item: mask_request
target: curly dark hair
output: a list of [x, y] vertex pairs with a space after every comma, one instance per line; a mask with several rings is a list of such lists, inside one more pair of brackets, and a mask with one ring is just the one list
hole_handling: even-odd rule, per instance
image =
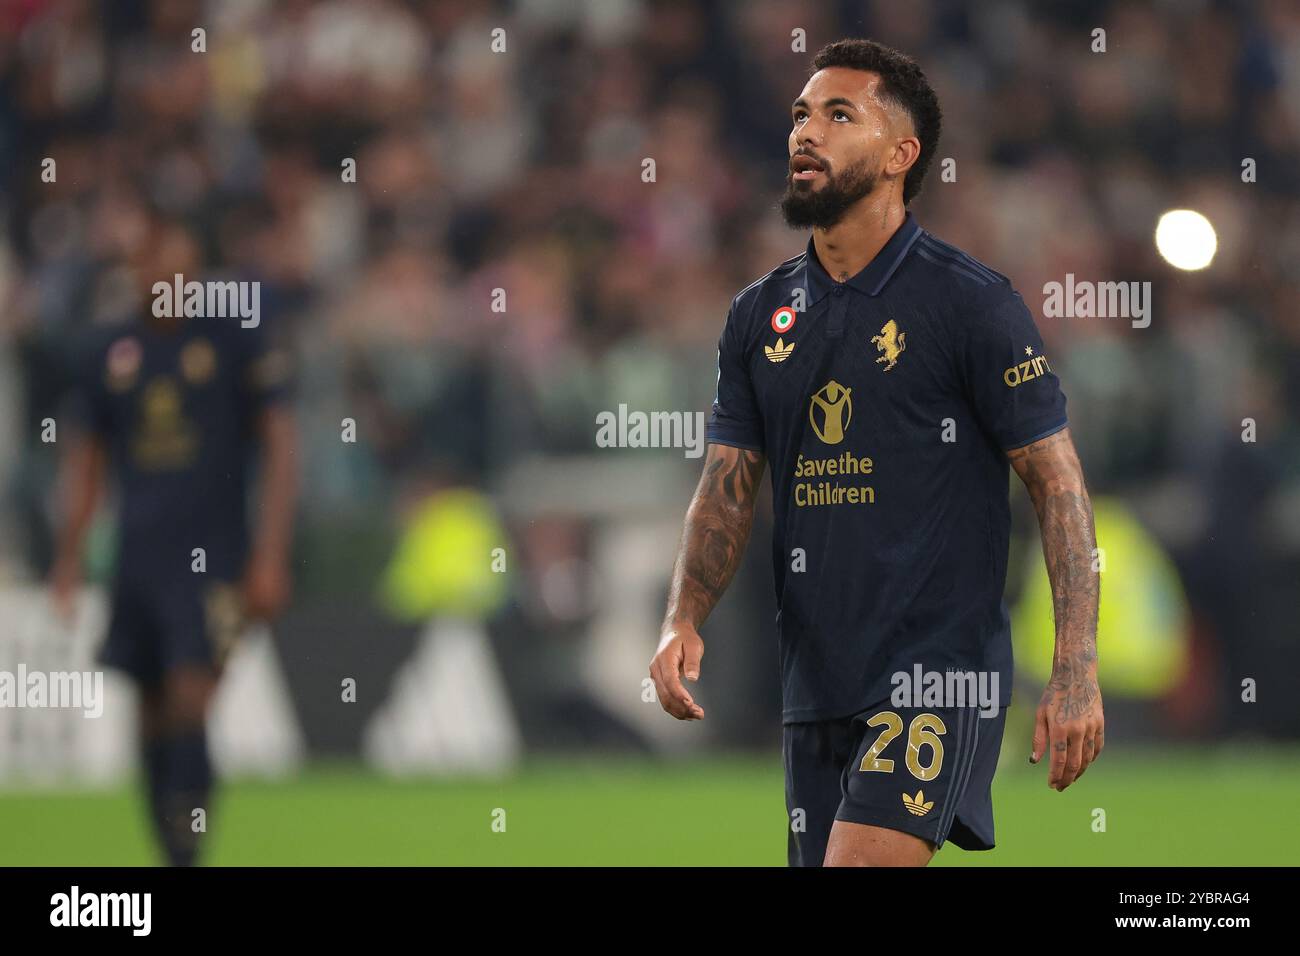
[[912, 119], [921, 148], [919, 156], [904, 178], [903, 201], [905, 205], [920, 193], [923, 181], [938, 144], [941, 130], [942, 112], [936, 95], [918, 64], [906, 54], [871, 40], [854, 38], [835, 41], [825, 46], [815, 56], [810, 75], [826, 68], [841, 67], [878, 73], [883, 80], [877, 90], [882, 99], [905, 110]]

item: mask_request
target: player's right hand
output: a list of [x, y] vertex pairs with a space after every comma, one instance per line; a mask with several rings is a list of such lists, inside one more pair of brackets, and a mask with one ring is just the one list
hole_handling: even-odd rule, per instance
[[61, 556], [56, 559], [49, 576], [49, 586], [55, 612], [63, 622], [68, 623], [74, 618], [76, 592], [81, 584], [81, 574], [80, 561], [74, 557]]
[[649, 672], [654, 681], [659, 702], [665, 711], [680, 720], [698, 720], [703, 718], [704, 712], [687, 691], [681, 681], [683, 675], [693, 681], [698, 680], [701, 660], [704, 648], [702, 639], [694, 627], [687, 625], [675, 625], [665, 629], [655, 655], [651, 662]]

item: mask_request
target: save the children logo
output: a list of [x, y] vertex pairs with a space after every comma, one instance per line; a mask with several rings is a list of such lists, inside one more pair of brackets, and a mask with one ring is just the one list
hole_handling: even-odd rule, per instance
[[851, 389], [846, 388], [832, 379], [811, 397], [809, 411], [810, 424], [819, 439], [825, 444], [837, 444], [842, 441], [852, 417]]

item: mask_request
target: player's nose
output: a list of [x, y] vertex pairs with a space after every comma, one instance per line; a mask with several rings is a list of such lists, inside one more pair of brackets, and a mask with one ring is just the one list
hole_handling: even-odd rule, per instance
[[820, 145], [823, 135], [823, 131], [819, 121], [814, 117], [810, 117], [795, 131], [795, 142], [798, 147], [814, 147]]

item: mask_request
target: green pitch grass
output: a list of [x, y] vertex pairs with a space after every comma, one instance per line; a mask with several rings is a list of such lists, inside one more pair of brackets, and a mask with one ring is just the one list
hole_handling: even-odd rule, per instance
[[[785, 865], [785, 813], [779, 753], [768, 757], [673, 763], [619, 759], [533, 762], [503, 781], [388, 780], [356, 767], [320, 767], [285, 783], [230, 781], [210, 816], [212, 839], [207, 861], [214, 865]], [[974, 854], [945, 846], [934, 865], [1292, 865], [1300, 856], [1300, 829], [1291, 824], [1300, 799], [1300, 753], [1294, 749], [1118, 751], [1110, 746], [1100, 762], [1063, 795], [1047, 788], [1045, 772], [1006, 752], [995, 783], [998, 848]], [[0, 865], [149, 865], [156, 860], [136, 790], [58, 793], [19, 791], [0, 796]], [[505, 832], [493, 832], [493, 812], [505, 810]], [[1105, 833], [1093, 830], [1095, 807], [1105, 812]]]

